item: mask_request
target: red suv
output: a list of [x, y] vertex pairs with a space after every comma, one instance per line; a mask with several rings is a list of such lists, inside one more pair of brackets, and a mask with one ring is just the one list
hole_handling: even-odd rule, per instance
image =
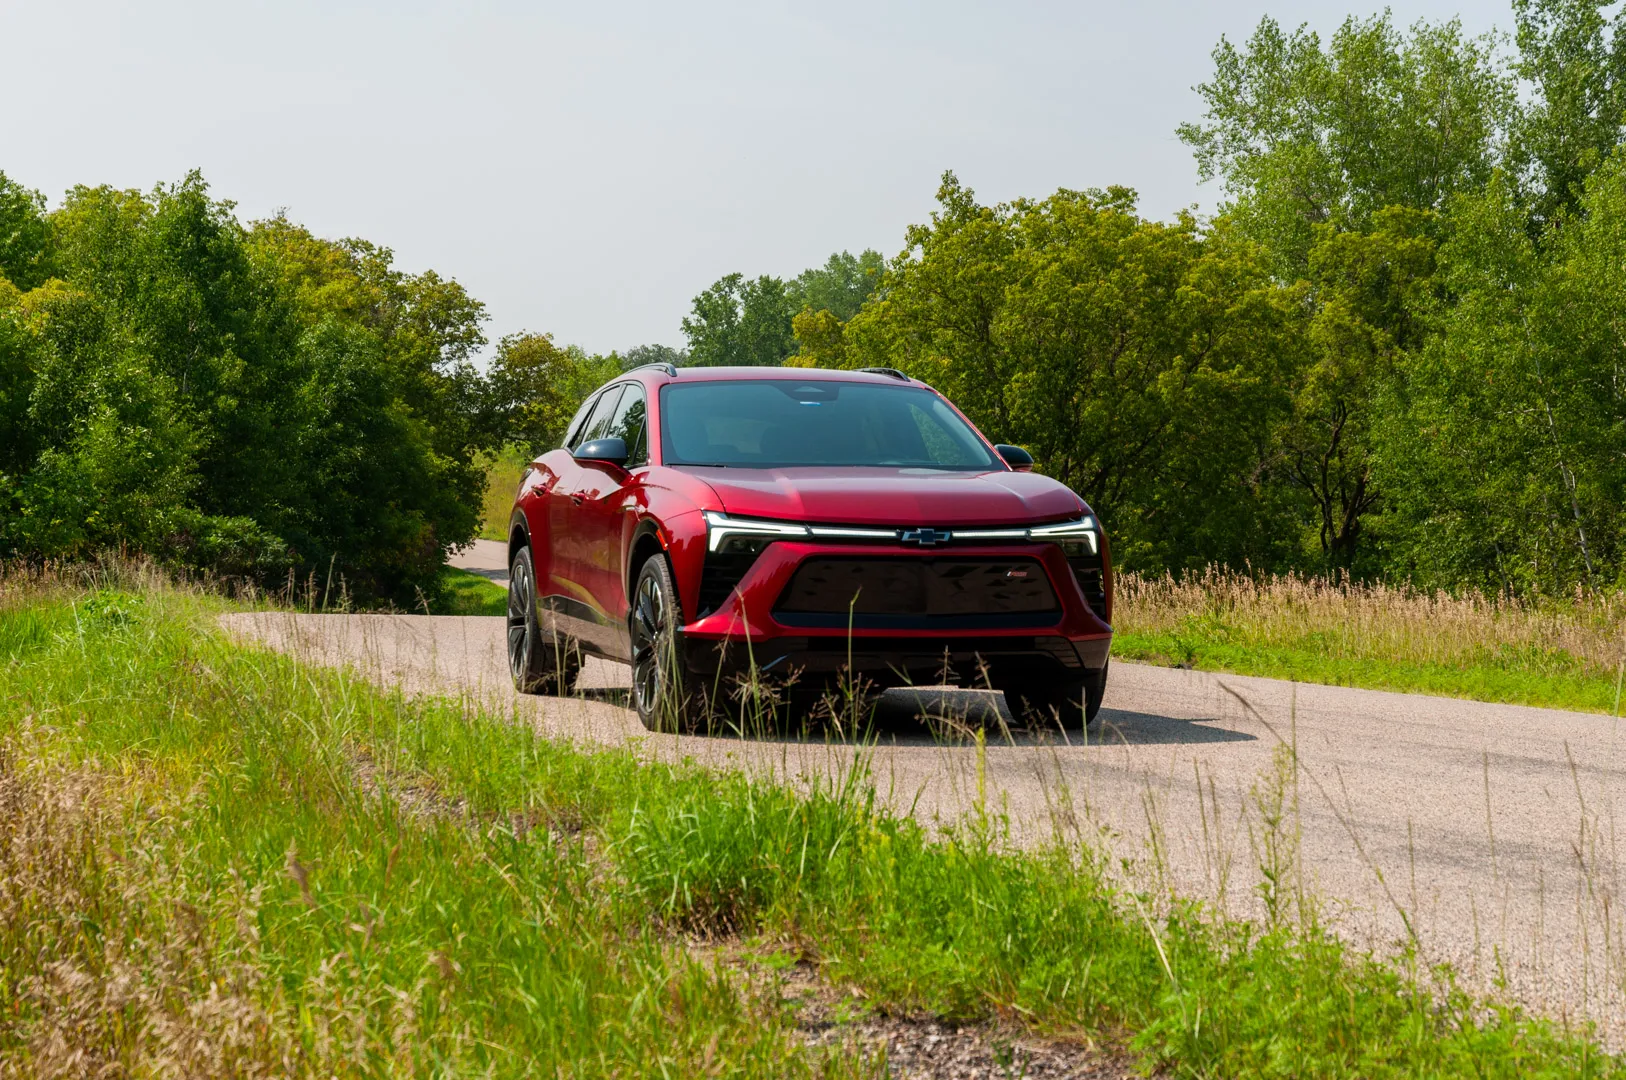
[[507, 645], [514, 682], [524, 692], [567, 692], [588, 653], [633, 667], [632, 704], [651, 730], [690, 726], [739, 706], [744, 687], [787, 686], [797, 692], [829, 686], [844, 673], [869, 687], [958, 684], [1003, 690], [1014, 713], [1075, 728], [1094, 719], [1104, 694], [1111, 635], [1112, 582], [1106, 538], [1091, 508], [1068, 487], [1031, 471], [1032, 459], [1019, 447], [990, 444], [956, 408], [930, 387], [891, 369], [689, 368], [653, 365], [628, 372], [591, 395], [571, 422], [563, 446], [537, 457], [523, 478], [510, 519]]

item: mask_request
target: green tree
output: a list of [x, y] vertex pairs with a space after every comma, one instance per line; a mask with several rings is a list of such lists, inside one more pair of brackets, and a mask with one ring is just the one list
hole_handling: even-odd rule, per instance
[[1239, 226], [1273, 254], [1276, 274], [1290, 281], [1306, 275], [1317, 225], [1367, 232], [1377, 212], [1391, 206], [1438, 211], [1454, 193], [1482, 189], [1493, 167], [1514, 103], [1512, 83], [1489, 37], [1465, 38], [1457, 21], [1416, 24], [1406, 36], [1395, 29], [1387, 14], [1367, 20], [1347, 19], [1324, 49], [1318, 36], [1302, 27], [1287, 35], [1273, 19], [1265, 18], [1242, 49], [1223, 39], [1213, 53], [1214, 75], [1197, 88], [1208, 106], [1203, 122], [1182, 124], [1177, 133], [1193, 149], [1202, 179], [1221, 178]]
[[1602, 11], [1615, 5], [1594, 0], [1515, 0], [1516, 38], [1519, 51], [1518, 73], [1532, 84], [1535, 92], [1514, 127], [1514, 156], [1533, 188], [1532, 213], [1538, 225], [1575, 209], [1583, 194], [1586, 179], [1608, 156], [1626, 131], [1626, 12], [1617, 12], [1611, 26]]
[[1029, 446], [1045, 471], [1073, 487], [1105, 515], [1124, 561], [1142, 569], [1200, 566], [1209, 561], [1275, 561], [1292, 530], [1281, 522], [1288, 504], [1262, 480], [1274, 426], [1286, 413], [1291, 366], [1302, 352], [1302, 317], [1293, 294], [1273, 284], [1257, 247], [1229, 230], [1205, 236], [1189, 216], [1171, 225], [1139, 219], [1130, 190], [1059, 192], [1045, 200], [986, 206], [946, 173], [931, 223], [909, 229], [910, 248], [891, 264], [878, 295], [841, 329], [836, 347], [846, 365], [881, 364], [903, 368], [943, 389], [992, 437]]
[[792, 323], [795, 311], [783, 280], [766, 275], [749, 280], [737, 273], [724, 276], [693, 300], [692, 313], [681, 324], [688, 341], [689, 363], [698, 366], [732, 365], [777, 366], [795, 351]]
[[1319, 553], [1337, 567], [1371, 569], [1373, 557], [1361, 544], [1364, 522], [1380, 505], [1382, 488], [1373, 471], [1374, 429], [1387, 385], [1426, 336], [1419, 312], [1430, 301], [1435, 245], [1428, 233], [1432, 214], [1394, 207], [1375, 213], [1371, 232], [1340, 232], [1328, 225], [1317, 226], [1317, 242], [1309, 254], [1309, 279], [1297, 289], [1308, 315], [1306, 361], [1291, 374], [1291, 416], [1279, 431], [1282, 476], [1310, 501]]
[[822, 267], [807, 269], [786, 285], [788, 302], [793, 313], [829, 311], [835, 319], [844, 322], [851, 319], [877, 289], [884, 269], [884, 258], [875, 250], [866, 250], [857, 257], [846, 251], [832, 254]]
[[624, 371], [651, 364], [669, 364], [675, 367], [681, 367], [689, 362], [689, 356], [686, 351], [659, 344], [648, 344], [631, 347], [620, 354], [621, 366]]
[[577, 347], [559, 347], [548, 334], [523, 333], [506, 336], [500, 341], [488, 374], [491, 399], [506, 439], [531, 455], [561, 444], [568, 423], [585, 396], [623, 370], [618, 357], [589, 355]]
[[8, 280], [18, 289], [26, 291], [42, 284], [51, 275], [48, 252], [50, 233], [44, 212], [45, 204], [43, 197], [37, 192], [26, 189], [12, 181], [0, 171], [0, 277]]
[[1618, 373], [1626, 368], [1626, 286], [1618, 269], [1626, 258], [1626, 153], [1618, 151], [1588, 179], [1573, 216], [1562, 216], [1539, 245], [1529, 234], [1527, 212], [1512, 181], [1499, 178], [1482, 194], [1463, 197], [1453, 209], [1453, 233], [1440, 250], [1440, 280], [1455, 300], [1437, 315], [1439, 328], [1396, 381], [1385, 411], [1378, 466], [1393, 503], [1382, 524], [1394, 552], [1392, 568], [1436, 584], [1467, 582], [1514, 591], [1565, 592], [1575, 587], [1620, 584], [1626, 575], [1626, 524], [1620, 496], [1626, 485], [1626, 399]]

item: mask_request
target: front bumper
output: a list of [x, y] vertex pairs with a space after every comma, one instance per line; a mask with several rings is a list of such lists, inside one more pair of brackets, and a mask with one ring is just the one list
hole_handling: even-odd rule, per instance
[[[697, 674], [729, 676], [754, 668], [770, 676], [823, 678], [848, 669], [880, 685], [937, 684], [947, 678], [967, 686], [1032, 678], [1083, 678], [1106, 665], [1113, 628], [1090, 605], [1059, 545], [1048, 543], [955, 544], [946, 548], [908, 549], [894, 545], [831, 544], [807, 541], [778, 541], [766, 547], [717, 609], [692, 621], [679, 632], [685, 666]], [[1036, 561], [1041, 567], [1057, 600], [1052, 610], [1012, 613], [894, 614], [812, 617], [784, 612], [788, 589], [800, 568], [811, 559], [866, 560], [902, 566], [902, 560], [952, 560], [966, 563]]]

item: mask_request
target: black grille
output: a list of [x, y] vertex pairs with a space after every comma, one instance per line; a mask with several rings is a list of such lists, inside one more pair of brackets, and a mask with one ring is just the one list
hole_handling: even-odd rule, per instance
[[779, 599], [774, 616], [784, 625], [801, 626], [910, 629], [915, 628], [962, 629], [1050, 625], [1059, 615], [1059, 605], [1040, 561], [1026, 557], [968, 559], [948, 557], [822, 557], [804, 561]]
[[1067, 560], [1086, 600], [1094, 614], [1103, 620], [1107, 618], [1107, 611], [1102, 556], [1098, 553], [1076, 553], [1068, 552]]
[[735, 588], [758, 557], [758, 551], [741, 551], [729, 553], [708, 552], [705, 558], [699, 592], [699, 616], [703, 617], [717, 611], [724, 605]]

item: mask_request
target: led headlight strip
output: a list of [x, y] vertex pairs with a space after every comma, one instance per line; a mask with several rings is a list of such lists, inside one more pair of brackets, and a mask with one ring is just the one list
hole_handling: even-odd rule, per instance
[[[708, 550], [715, 552], [729, 536], [749, 536], [782, 538], [811, 537], [896, 540], [900, 535], [898, 530], [808, 525], [752, 519], [736, 519], [716, 511], [705, 511], [708, 528]], [[968, 529], [952, 530], [948, 538], [960, 540], [1016, 540], [1055, 541], [1079, 540], [1088, 542], [1093, 553], [1099, 550], [1098, 525], [1093, 516], [1087, 515], [1077, 520], [1030, 528]]]
[[1098, 524], [1092, 515], [1086, 515], [1074, 521], [1030, 528], [1025, 531], [1031, 540], [1046, 541], [1080, 540], [1088, 542], [1092, 553], [1099, 553], [1099, 533]]
[[807, 525], [731, 518], [721, 512], [707, 511], [705, 515], [709, 530], [708, 551], [718, 551], [722, 542], [730, 536], [807, 537], [811, 534]]

